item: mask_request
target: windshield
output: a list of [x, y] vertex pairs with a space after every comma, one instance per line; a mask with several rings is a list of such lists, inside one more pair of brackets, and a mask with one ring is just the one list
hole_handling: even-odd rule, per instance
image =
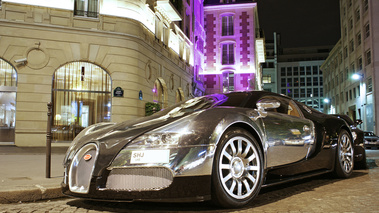
[[162, 111], [155, 115], [163, 116], [165, 115], [171, 117], [176, 117], [181, 116], [187, 113], [198, 111], [204, 109], [212, 108], [217, 106], [236, 107], [241, 107], [248, 98], [250, 94], [244, 93], [231, 93], [227, 94], [215, 94], [201, 97], [197, 97], [177, 104]]

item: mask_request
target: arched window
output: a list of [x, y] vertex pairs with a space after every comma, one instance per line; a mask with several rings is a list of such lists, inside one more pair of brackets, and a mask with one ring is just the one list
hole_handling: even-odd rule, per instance
[[167, 96], [167, 86], [163, 79], [159, 78], [155, 81], [153, 91], [153, 101], [160, 104], [161, 105], [161, 109], [168, 107]]
[[81, 131], [90, 125], [101, 122], [109, 122], [111, 119], [111, 79], [108, 73], [98, 66], [90, 63], [82, 62], [74, 62], [65, 65], [60, 68], [54, 73], [52, 90], [53, 106], [53, 124], [52, 129], [53, 141], [70, 141]]
[[181, 102], [185, 100], [184, 95], [184, 93], [182, 89], [180, 88], [179, 87], [176, 91], [176, 103], [177, 103]]
[[14, 143], [15, 133], [16, 102], [17, 80], [17, 73], [15, 69], [12, 65], [0, 58], [0, 143], [9, 142]]

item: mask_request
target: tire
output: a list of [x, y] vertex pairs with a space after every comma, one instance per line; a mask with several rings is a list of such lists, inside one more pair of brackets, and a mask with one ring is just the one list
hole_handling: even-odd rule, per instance
[[352, 174], [354, 166], [354, 155], [353, 142], [351, 137], [347, 131], [342, 129], [338, 137], [336, 158], [334, 174], [339, 178], [346, 178], [350, 176]]
[[213, 163], [212, 180], [212, 201], [217, 205], [226, 208], [234, 208], [243, 206], [249, 203], [252, 199], [258, 195], [263, 181], [263, 174], [264, 168], [263, 159], [263, 155], [258, 143], [250, 133], [243, 129], [237, 128], [230, 128], [222, 137], [216, 149], [215, 159]]

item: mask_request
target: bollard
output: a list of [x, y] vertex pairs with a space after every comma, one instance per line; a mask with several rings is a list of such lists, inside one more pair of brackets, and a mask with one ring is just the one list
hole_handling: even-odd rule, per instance
[[48, 109], [47, 116], [48, 117], [47, 122], [48, 122], [47, 125], [46, 144], [46, 178], [50, 178], [51, 176], [51, 170], [50, 172], [51, 164], [51, 124], [52, 118], [51, 120], [52, 112], [52, 104], [53, 103], [49, 102], [47, 104]]

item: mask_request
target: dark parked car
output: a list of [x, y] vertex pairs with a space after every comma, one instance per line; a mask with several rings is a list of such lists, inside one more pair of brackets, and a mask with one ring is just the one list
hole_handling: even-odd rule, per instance
[[354, 161], [355, 163], [354, 168], [359, 169], [365, 169], [366, 167], [366, 156], [364, 144], [364, 132], [357, 127], [357, 125], [361, 124], [363, 122], [361, 120], [357, 120], [354, 122], [349, 116], [345, 115], [335, 114], [334, 116], [338, 117], [346, 121], [348, 125], [349, 125], [353, 136], [354, 144]]
[[364, 132], [364, 147], [369, 149], [374, 148], [379, 148], [379, 137], [377, 136], [372, 132]]
[[212, 200], [215, 204], [225, 207], [239, 207], [247, 204], [257, 195], [262, 187], [331, 172], [338, 177], [347, 178], [353, 173], [354, 155], [352, 132], [346, 122], [334, 116], [324, 114], [282, 95], [261, 91], [254, 91], [210, 95], [191, 99], [173, 106], [148, 117], [120, 123], [99, 123], [85, 129], [75, 138], [68, 150], [64, 160], [65, 173], [62, 185], [63, 194], [81, 198], [117, 201], [197, 201]]

